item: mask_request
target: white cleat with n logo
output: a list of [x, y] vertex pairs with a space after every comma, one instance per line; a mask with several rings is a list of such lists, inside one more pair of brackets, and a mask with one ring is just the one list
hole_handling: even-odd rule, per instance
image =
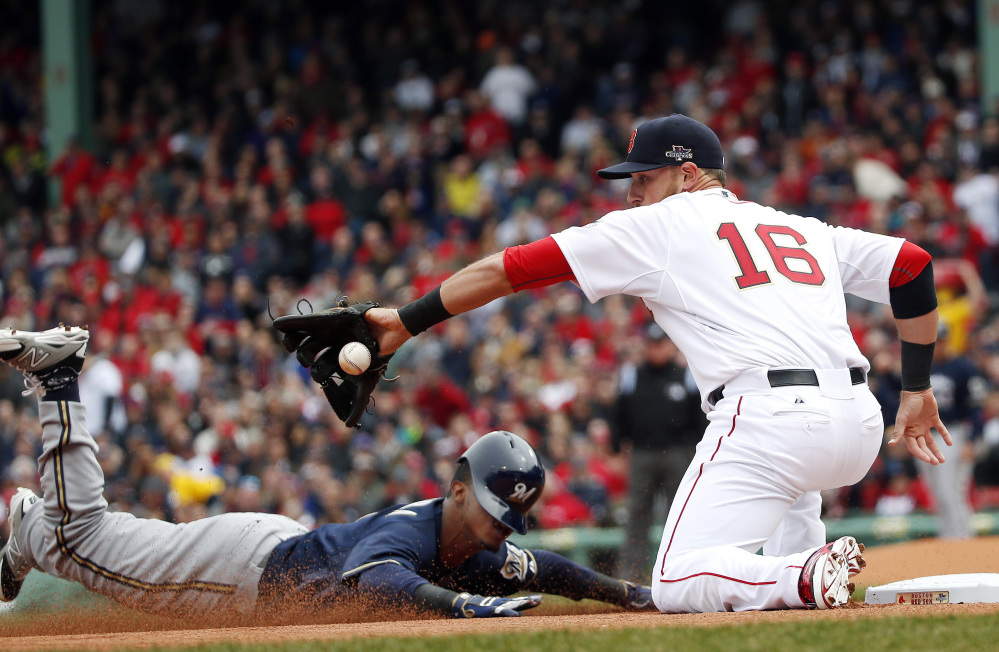
[[32, 347], [26, 350], [22, 355], [18, 356], [17, 365], [29, 369], [38, 369], [50, 356], [49, 352], [39, 349], [36, 347]]
[[0, 360], [23, 373], [25, 377], [26, 395], [36, 392], [43, 394], [48, 390], [54, 390], [65, 386], [76, 379], [81, 370], [89, 337], [88, 329], [61, 325], [43, 332], [34, 332], [8, 328], [0, 329]]

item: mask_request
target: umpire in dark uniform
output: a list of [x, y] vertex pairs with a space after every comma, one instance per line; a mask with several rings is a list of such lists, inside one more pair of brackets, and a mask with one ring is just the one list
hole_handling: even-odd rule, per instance
[[620, 577], [633, 580], [648, 579], [651, 566], [651, 549], [649, 535], [656, 497], [661, 495], [671, 501], [694, 454], [696, 445], [706, 426], [706, 418], [701, 410], [698, 391], [675, 345], [658, 325], [653, 323], [647, 328], [644, 359], [639, 366], [625, 365], [621, 371], [620, 385], [612, 422], [612, 447], [616, 453], [631, 445], [631, 469], [625, 542], [619, 551], [617, 571]]

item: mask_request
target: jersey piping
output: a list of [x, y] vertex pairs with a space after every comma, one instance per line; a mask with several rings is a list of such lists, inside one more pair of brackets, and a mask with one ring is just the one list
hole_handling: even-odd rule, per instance
[[349, 577], [360, 573], [375, 566], [386, 564], [395, 564], [401, 566], [403, 565], [397, 560], [389, 559], [385, 560], [380, 560], [366, 563], [348, 571], [344, 571], [340, 576], [345, 579]]
[[[664, 573], [666, 558], [670, 549], [684, 511], [699, 481], [703, 475], [704, 467], [706, 463], [702, 463], [698, 472], [698, 476], [690, 490], [675, 524], [666, 549], [663, 554], [661, 563], [660, 574]], [[722, 441], [732, 435], [735, 429], [737, 417], [741, 415], [741, 405], [744, 397], [740, 396], [736, 409], [732, 419], [732, 427], [726, 436], [718, 439], [718, 443], [714, 452], [708, 462], [713, 461], [721, 447]]]
[[66, 541], [64, 529], [72, 520], [72, 515], [66, 496], [65, 467], [63, 457], [63, 449], [70, 441], [72, 428], [69, 416], [69, 401], [58, 401], [58, 409], [62, 433], [53, 454], [58, 505], [63, 514], [59, 525], [56, 529], [57, 543], [61, 551], [75, 563], [87, 570], [106, 579], [139, 589], [152, 592], [171, 591], [185, 591], [190, 590], [229, 594], [235, 593], [237, 586], [228, 584], [196, 580], [181, 582], [152, 583], [112, 571], [77, 553]]

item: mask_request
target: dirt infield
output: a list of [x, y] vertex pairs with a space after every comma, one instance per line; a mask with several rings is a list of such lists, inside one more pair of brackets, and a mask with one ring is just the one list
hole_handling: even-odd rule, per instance
[[[111, 613], [88, 622], [68, 616], [57, 623], [47, 622], [42, 636], [0, 636], [0, 648], [14, 652], [61, 649], [70, 650], [104, 650], [161, 646], [189, 646], [221, 642], [244, 643], [270, 643], [357, 638], [427, 636], [565, 629], [614, 629], [671, 626], [714, 626], [744, 624], [754, 622], [792, 622], [803, 619], [838, 619], [910, 617], [915, 614], [999, 613], [999, 604], [942, 605], [921, 607], [893, 605], [873, 606], [856, 603], [849, 608], [830, 612], [793, 611], [673, 615], [606, 612], [591, 607], [583, 614], [529, 615], [523, 618], [466, 621], [438, 620], [319, 624], [254, 627], [175, 629], [170, 621], [156, 621], [133, 624], [115, 621]], [[925, 540], [874, 548], [867, 551], [868, 568], [858, 578], [866, 587], [903, 579], [933, 575], [974, 572], [999, 572], [999, 537], [984, 537], [966, 541]], [[60, 635], [59, 632], [87, 632]]]

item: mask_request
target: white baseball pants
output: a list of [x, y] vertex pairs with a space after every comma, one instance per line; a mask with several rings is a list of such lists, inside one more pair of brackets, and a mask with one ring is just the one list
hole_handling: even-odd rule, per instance
[[820, 518], [820, 491], [856, 483], [866, 475], [881, 447], [884, 431], [880, 407], [866, 384], [852, 385], [848, 370], [818, 370], [821, 385], [770, 388], [761, 374], [748, 374], [726, 385], [725, 395], [709, 414], [709, 424], [672, 504], [652, 574], [652, 593], [655, 604], [662, 612], [675, 613], [803, 608], [797, 586], [802, 565], [810, 554], [825, 543], [825, 527]]
[[92, 590], [137, 610], [171, 616], [252, 613], [257, 597], [257, 584], [270, 551], [282, 540], [308, 530], [285, 516], [250, 513], [225, 514], [185, 524], [173, 524], [157, 520], [137, 518], [127, 513], [109, 513], [103, 496], [104, 476], [95, 455], [98, 448], [86, 427], [84, 406], [78, 402], [40, 402], [43, 448], [39, 463], [44, 502], [26, 513], [19, 536], [26, 559], [35, 567], [52, 575], [81, 583]]

